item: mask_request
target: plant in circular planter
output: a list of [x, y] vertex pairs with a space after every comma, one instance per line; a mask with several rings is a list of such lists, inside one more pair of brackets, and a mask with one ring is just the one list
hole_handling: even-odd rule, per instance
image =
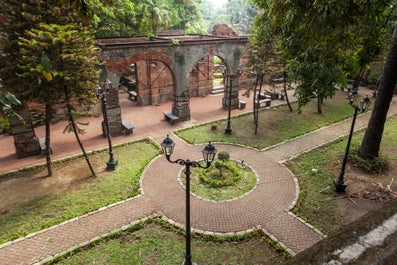
[[212, 187], [222, 187], [232, 185], [240, 180], [241, 176], [240, 175], [241, 171], [236, 165], [234, 161], [230, 161], [230, 156], [228, 152], [224, 151], [220, 151], [218, 154], [218, 159], [207, 169], [201, 169], [199, 175], [200, 181]]
[[[240, 162], [230, 159], [229, 153], [225, 151], [220, 151], [217, 158], [208, 169], [194, 168], [192, 169], [192, 173], [190, 179], [191, 191], [197, 196], [211, 200], [219, 201], [231, 199], [239, 197], [253, 189], [257, 182], [257, 174], [248, 166], [244, 165]], [[180, 176], [181, 183], [185, 184], [185, 177], [183, 173]]]

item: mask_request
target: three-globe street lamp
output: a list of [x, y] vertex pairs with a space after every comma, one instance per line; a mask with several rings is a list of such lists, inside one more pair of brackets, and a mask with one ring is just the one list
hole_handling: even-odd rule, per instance
[[185, 247], [185, 258], [184, 265], [192, 265], [191, 244], [190, 214], [190, 173], [191, 175], [190, 167], [208, 168], [214, 160], [215, 155], [217, 151], [215, 147], [210, 143], [206, 145], [202, 151], [203, 159], [206, 163], [206, 165], [201, 165], [198, 161], [194, 161], [179, 159], [172, 161], [170, 158], [173, 152], [175, 144], [168, 134], [161, 144], [163, 152], [166, 156], [167, 160], [172, 163], [176, 163], [181, 165], [185, 165], [186, 187], [186, 219], [185, 236], [186, 240]]
[[341, 170], [338, 178], [334, 180], [334, 190], [337, 192], [341, 192], [341, 193], [345, 192], [347, 185], [344, 180], [345, 169], [348, 157], [349, 151], [355, 123], [358, 112], [359, 111], [364, 112], [369, 107], [370, 103], [370, 100], [367, 95], [365, 98], [360, 101], [359, 105], [355, 104], [354, 103], [355, 99], [357, 96], [357, 91], [351, 91], [353, 92], [349, 94], [349, 104], [353, 105], [354, 111], [354, 112], [350, 131], [343, 160]]
[[243, 66], [239, 66], [236, 72], [236, 74], [228, 74], [226, 67], [223, 65], [221, 65], [221, 71], [223, 76], [225, 80], [224, 84], [226, 89], [229, 93], [228, 102], [228, 114], [227, 125], [225, 129], [225, 134], [231, 134], [232, 132], [231, 123], [230, 118], [231, 120], [231, 99], [232, 95], [233, 83], [234, 78], [239, 78], [242, 74], [243, 70]]
[[100, 87], [102, 86], [97, 85], [96, 90], [96, 94], [97, 98], [101, 100], [102, 106], [103, 117], [104, 121], [109, 148], [109, 159], [107, 163], [107, 170], [114, 170], [118, 164], [118, 160], [115, 159], [113, 153], [112, 146], [111, 137], [107, 112], [107, 94], [112, 85], [110, 81], [111, 80], [106, 79], [104, 83], [104, 88]]

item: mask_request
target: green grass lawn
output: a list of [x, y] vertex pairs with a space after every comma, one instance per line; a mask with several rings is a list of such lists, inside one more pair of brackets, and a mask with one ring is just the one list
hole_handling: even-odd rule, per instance
[[[255, 136], [255, 128], [253, 114], [250, 113], [231, 118], [232, 134], [228, 135], [223, 132], [226, 125], [226, 120], [224, 120], [178, 130], [176, 134], [190, 143], [204, 143], [210, 140], [213, 142], [227, 142], [245, 145], [260, 149], [270, 146], [315, 130], [353, 116], [353, 108], [347, 102], [346, 97], [346, 93], [339, 92], [335, 98], [324, 101], [323, 110], [323, 114], [317, 114], [317, 106], [315, 100], [304, 107], [302, 113], [298, 114], [296, 110], [297, 104], [293, 103], [294, 112], [290, 112], [288, 106], [284, 105], [268, 109], [262, 109], [259, 113], [259, 120], [257, 134]], [[211, 130], [211, 126], [217, 124], [217, 130]]]
[[[104, 170], [105, 162], [108, 158], [107, 152], [101, 152], [90, 155], [90, 159], [97, 174], [97, 178], [90, 178], [84, 181], [84, 184], [69, 192], [62, 194], [58, 194], [48, 195], [38, 199], [9, 208], [7, 213], [0, 215], [0, 243], [14, 239], [53, 225], [100, 208], [107, 205], [129, 198], [138, 194], [139, 177], [146, 164], [159, 154], [159, 149], [156, 144], [148, 140], [137, 142], [114, 148], [114, 155], [119, 161], [119, 165], [115, 171], [108, 172]], [[53, 168], [54, 174], [86, 174], [89, 176], [88, 168], [83, 158], [79, 158], [64, 162], [56, 163]], [[11, 178], [16, 177], [21, 178], [28, 177], [35, 174], [41, 174], [45, 176], [46, 168], [41, 167], [34, 169], [12, 174], [6, 177]]]
[[[89, 248], [70, 256], [61, 259], [55, 264], [126, 264], [137, 265], [141, 264], [164, 265], [177, 265], [182, 264], [184, 260], [185, 242], [184, 237], [179, 230], [168, 226], [162, 226], [155, 223], [149, 222], [149, 224], [138, 227], [140, 229], [134, 231], [126, 232], [114, 238], [98, 242], [95, 246]], [[257, 233], [254, 233], [246, 237], [233, 240], [207, 240], [199, 236], [193, 236], [192, 241], [192, 261], [198, 264], [204, 264], [219, 265], [226, 264], [230, 265], [273, 264], [280, 264], [287, 259], [281, 250], [281, 252], [276, 251], [274, 246], [270, 245], [266, 238]]]
[[[148, 140], [143, 140], [114, 148], [115, 157], [119, 160], [119, 165], [115, 171], [107, 172], [105, 168], [108, 155], [106, 151], [90, 155], [91, 161], [99, 177], [88, 179], [81, 185], [65, 193], [50, 195], [19, 205], [15, 205], [0, 215], [0, 243], [10, 240], [89, 212], [109, 204], [120, 201], [138, 194], [138, 184], [142, 171], [149, 161], [160, 153], [158, 145]], [[232, 119], [233, 135], [224, 135], [225, 120], [217, 122], [218, 128], [215, 132], [210, 130], [212, 123], [180, 130], [176, 133], [190, 142], [203, 143], [209, 139], [213, 141], [237, 143], [258, 148], [263, 148], [323, 127], [352, 116], [354, 110], [346, 101], [344, 93], [334, 99], [325, 101], [322, 115], [317, 114], [315, 101], [304, 108], [303, 113], [289, 112], [287, 105], [260, 111], [258, 135], [254, 135], [253, 117], [250, 113]], [[148, 224], [99, 242], [61, 260], [59, 264], [181, 264], [183, 260], [184, 238], [180, 230], [149, 221]], [[335, 215], [335, 201], [331, 190], [324, 190], [332, 181], [336, 177], [329, 172], [329, 165], [337, 165], [344, 152], [346, 141], [342, 139], [336, 142], [302, 155], [288, 164], [299, 180], [302, 192], [296, 209], [296, 213], [326, 232], [332, 231], [341, 224], [342, 217]], [[192, 246], [193, 260], [199, 264], [281, 264], [286, 258], [266, 237], [259, 235], [252, 235], [243, 239], [226, 241], [214, 238], [210, 240], [200, 236], [194, 236]], [[397, 118], [388, 121], [381, 150], [393, 159], [397, 159], [395, 152], [397, 145]], [[83, 157], [55, 164], [54, 171], [63, 174], [89, 174], [87, 170]], [[35, 173], [45, 175], [46, 168], [37, 168], [7, 175], [0, 178], [24, 178]], [[354, 136], [352, 149], [360, 143], [360, 136]]]
[[[336, 211], [338, 198], [332, 188], [333, 179], [338, 177], [338, 173], [342, 163], [343, 156], [345, 151], [347, 139], [343, 138], [333, 143], [328, 144], [305, 154], [301, 155], [287, 164], [299, 180], [301, 191], [300, 198], [297, 206], [294, 211], [300, 216], [326, 233], [332, 233], [346, 223], [343, 216]], [[397, 117], [393, 117], [387, 121], [381, 144], [381, 156], [387, 157], [391, 161], [397, 160], [397, 155], [395, 151], [397, 148]], [[351, 155], [358, 151], [364, 133], [362, 132], [353, 136], [350, 152]], [[377, 175], [373, 175], [374, 183], [378, 183], [376, 179]], [[348, 171], [344, 176], [348, 176]]]

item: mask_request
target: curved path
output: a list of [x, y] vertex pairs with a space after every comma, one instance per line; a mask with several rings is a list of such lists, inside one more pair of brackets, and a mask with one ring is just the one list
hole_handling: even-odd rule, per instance
[[[336, 139], [348, 133], [352, 120], [348, 119], [339, 123], [323, 128], [314, 132], [262, 151], [226, 144], [216, 144], [216, 149], [228, 151], [233, 159], [242, 160], [258, 172], [259, 180], [258, 184], [254, 190], [238, 199], [218, 203], [199, 199], [193, 196], [191, 200], [192, 210], [192, 229], [198, 232], [223, 234], [249, 232], [260, 228], [273, 239], [280, 242], [292, 253], [297, 253], [311, 246], [324, 237], [318, 231], [289, 212], [296, 202], [299, 191], [298, 184], [286, 167], [280, 162]], [[40, 264], [69, 251], [88, 244], [93, 241], [114, 232], [126, 229], [133, 224], [143, 219], [155, 216], [162, 216], [175, 225], [183, 227], [184, 219], [185, 200], [183, 187], [177, 182], [177, 177], [181, 169], [180, 165], [171, 164], [163, 157], [159, 156], [150, 163], [144, 171], [141, 179], [142, 195], [100, 209], [96, 211], [16, 240], [0, 245], [0, 264]], [[174, 136], [172, 137], [177, 144], [173, 157], [180, 158], [199, 159], [200, 152], [203, 146], [197, 145], [189, 145]], [[370, 113], [366, 113], [357, 117], [356, 126], [358, 130], [367, 124]], [[394, 99], [389, 110], [389, 116], [397, 114], [397, 105]], [[161, 142], [160, 136], [156, 141]]]
[[[298, 184], [286, 167], [274, 160], [264, 152], [235, 145], [214, 143], [218, 151], [228, 151], [232, 159], [240, 161], [254, 169], [258, 175], [258, 182], [254, 189], [239, 198], [231, 200], [219, 202], [204, 200], [191, 195], [191, 222], [192, 230], [201, 233], [216, 233], [220, 234], [231, 233], [244, 233], [258, 229], [262, 229], [270, 235], [281, 241], [291, 252], [296, 253], [302, 251], [324, 237], [320, 234], [288, 212], [295, 204], [299, 191]], [[163, 157], [159, 157], [152, 162], [145, 172], [142, 181], [144, 197], [148, 197], [170, 222], [182, 227], [185, 221], [185, 190], [176, 179], [183, 168], [177, 164], [171, 164]], [[177, 143], [173, 157], [194, 160], [200, 159], [201, 154], [200, 150], [205, 146], [201, 145], [188, 145], [173, 135], [173, 140]], [[295, 237], [291, 231], [299, 231]]]

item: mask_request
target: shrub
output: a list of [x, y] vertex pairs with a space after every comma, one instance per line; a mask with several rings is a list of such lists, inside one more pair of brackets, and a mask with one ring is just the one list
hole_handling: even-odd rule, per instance
[[229, 153], [226, 151], [220, 151], [218, 154], [218, 159], [222, 161], [223, 162], [229, 161], [230, 157]]
[[226, 161], [228, 162], [221, 162], [217, 160], [207, 169], [201, 169], [199, 175], [199, 180], [211, 187], [222, 187], [232, 185], [241, 179], [241, 170], [236, 166], [234, 162]]

